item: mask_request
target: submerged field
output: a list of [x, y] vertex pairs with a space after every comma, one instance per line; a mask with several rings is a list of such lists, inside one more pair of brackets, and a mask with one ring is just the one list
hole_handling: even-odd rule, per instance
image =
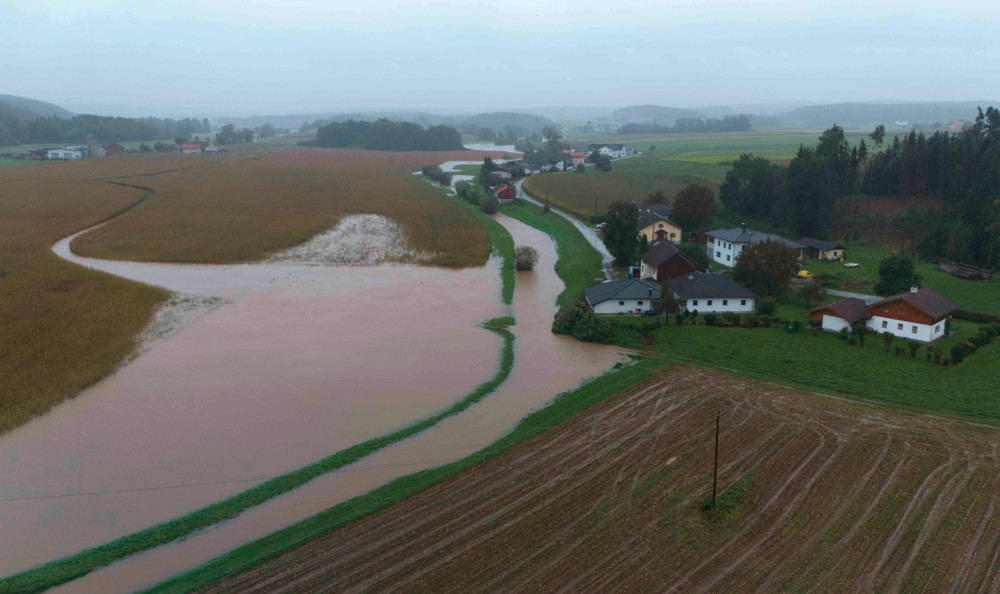
[[49, 249], [57, 240], [111, 218], [105, 227], [77, 239], [72, 246], [80, 253], [103, 258], [185, 262], [239, 262], [262, 259], [272, 252], [297, 245], [330, 228], [344, 215], [378, 213], [400, 224], [409, 241], [431, 255], [427, 263], [446, 266], [482, 265], [492, 249], [485, 231], [472, 215], [411, 174], [419, 166], [456, 157], [454, 153], [374, 153], [335, 151], [281, 151], [254, 158], [256, 148], [242, 145], [225, 157], [209, 155], [133, 155], [0, 169], [0, 311], [0, 353], [0, 434], [23, 423], [113, 372], [134, 351], [136, 338], [150, 320], [154, 309], [168, 297], [166, 291], [79, 267], [59, 259]]
[[[587, 589], [717, 591], [855, 590], [938, 591], [992, 589], [1000, 566], [1000, 526], [994, 514], [1000, 502], [995, 430], [935, 419], [895, 414], [683, 367], [643, 382], [544, 433], [421, 493], [214, 584], [210, 592], [263, 588], [269, 591], [300, 591], [320, 587], [341, 590], [445, 591]], [[700, 506], [710, 494], [715, 413], [723, 418], [719, 472], [719, 509], [709, 513]]]

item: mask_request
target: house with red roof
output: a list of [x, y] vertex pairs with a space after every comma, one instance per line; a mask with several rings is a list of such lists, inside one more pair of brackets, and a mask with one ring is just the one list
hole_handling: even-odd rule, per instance
[[821, 319], [823, 330], [837, 332], [864, 320], [869, 329], [878, 333], [890, 333], [901, 338], [928, 343], [944, 337], [946, 323], [952, 314], [959, 309], [958, 305], [928, 288], [913, 287], [910, 291], [889, 297], [868, 305], [852, 298], [821, 306], [809, 312], [810, 319]]
[[204, 144], [206, 143], [198, 142], [185, 142], [180, 144], [180, 152], [183, 154], [200, 154], [203, 152]]
[[856, 298], [850, 298], [818, 307], [808, 311], [810, 320], [820, 320], [823, 331], [838, 332], [844, 328], [850, 328], [858, 323], [867, 323], [872, 315], [868, 305]]

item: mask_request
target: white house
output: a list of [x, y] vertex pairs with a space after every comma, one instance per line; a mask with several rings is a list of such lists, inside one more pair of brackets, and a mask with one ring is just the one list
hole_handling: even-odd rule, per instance
[[592, 144], [588, 146], [586, 153], [590, 154], [595, 151], [600, 155], [604, 155], [614, 159], [633, 156], [635, 153], [635, 149], [633, 145], [629, 144], [615, 143], [609, 144]]
[[51, 160], [69, 160], [82, 159], [87, 156], [87, 150], [83, 147], [66, 147], [58, 149], [52, 149], [47, 152], [47, 158]]
[[844, 328], [850, 328], [858, 322], [867, 324], [872, 315], [868, 305], [856, 298], [849, 298], [840, 301], [820, 306], [809, 311], [810, 320], [821, 320], [821, 326], [824, 331], [837, 332]]
[[706, 232], [707, 240], [707, 254], [710, 259], [730, 267], [734, 266], [738, 258], [746, 246], [769, 240], [774, 240], [796, 250], [800, 261], [806, 248], [804, 245], [777, 235], [757, 231], [749, 229], [744, 222], [740, 227], [729, 229], [720, 229]]
[[758, 295], [729, 278], [719, 273], [709, 273], [693, 272], [670, 280], [670, 288], [674, 294], [678, 306], [684, 311], [690, 312], [696, 310], [700, 313], [751, 313], [755, 311], [755, 303]]
[[958, 305], [929, 289], [913, 287], [910, 291], [886, 298], [869, 306], [871, 317], [868, 322], [868, 327], [880, 333], [890, 333], [898, 337], [923, 342], [930, 342], [945, 336], [946, 320], [958, 309]]
[[602, 283], [585, 289], [585, 296], [588, 304], [595, 314], [602, 315], [631, 314], [640, 314], [652, 308], [652, 302], [659, 299], [661, 295], [661, 288], [659, 284], [651, 280], [639, 279], [630, 279]]

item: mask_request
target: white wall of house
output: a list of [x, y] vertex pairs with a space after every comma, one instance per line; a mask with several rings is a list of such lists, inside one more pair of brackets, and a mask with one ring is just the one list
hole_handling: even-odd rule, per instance
[[48, 151], [48, 158], [51, 160], [64, 160], [83, 159], [83, 151], [66, 149], [57, 149]]
[[929, 342], [943, 336], [945, 332], [945, 319], [931, 325], [921, 324], [877, 316], [873, 316], [868, 323], [868, 327], [880, 333], [890, 333], [901, 338], [923, 342]]
[[825, 331], [838, 332], [843, 328], [850, 328], [847, 320], [836, 316], [824, 315], [822, 321], [822, 329]]
[[652, 299], [647, 298], [645, 299], [612, 299], [606, 300], [593, 306], [594, 313], [600, 315], [633, 314], [637, 310], [644, 311], [652, 309]]
[[641, 262], [640, 278], [653, 278], [655, 281], [656, 272], [656, 268], [651, 266], [645, 262]]
[[710, 237], [707, 243], [707, 254], [712, 260], [730, 267], [735, 266], [737, 257], [742, 253], [743, 247], [747, 244], [735, 244], [719, 239]]
[[717, 298], [708, 299], [700, 298], [698, 299], [678, 300], [683, 306], [686, 311], [690, 312], [696, 310], [701, 314], [708, 313], [722, 313], [726, 312], [735, 313], [751, 313], [755, 311], [755, 299], [751, 298], [727, 298], [723, 299]]

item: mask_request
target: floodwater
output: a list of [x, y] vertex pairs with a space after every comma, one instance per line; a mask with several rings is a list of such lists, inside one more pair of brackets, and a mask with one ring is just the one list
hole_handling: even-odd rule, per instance
[[[253, 479], [275, 475], [434, 412], [494, 374], [499, 340], [475, 323], [508, 312], [499, 303], [499, 276], [494, 262], [485, 268], [458, 272], [413, 267], [337, 268], [252, 266], [224, 267], [138, 265], [195, 294], [200, 284], [191, 278], [206, 273], [201, 289], [236, 301], [162, 342], [112, 378], [42, 418], [0, 439], [0, 498], [141, 488], [210, 482], [215, 485], [0, 503], [0, 550], [15, 550], [14, 561], [0, 558], [0, 575], [98, 544], [258, 484]], [[518, 273], [513, 314], [517, 318], [514, 369], [509, 380], [485, 401], [418, 435], [189, 538], [119, 562], [64, 586], [65, 591], [127, 591], [157, 582], [402, 475], [460, 458], [488, 445], [557, 394], [611, 368], [622, 356], [616, 349], [583, 344], [548, 331], [562, 284], [554, 273], [555, 249], [549, 237], [499, 214], [519, 245], [533, 245], [541, 254], [536, 271]], [[131, 267], [132, 263], [90, 262], [94, 265]]]

